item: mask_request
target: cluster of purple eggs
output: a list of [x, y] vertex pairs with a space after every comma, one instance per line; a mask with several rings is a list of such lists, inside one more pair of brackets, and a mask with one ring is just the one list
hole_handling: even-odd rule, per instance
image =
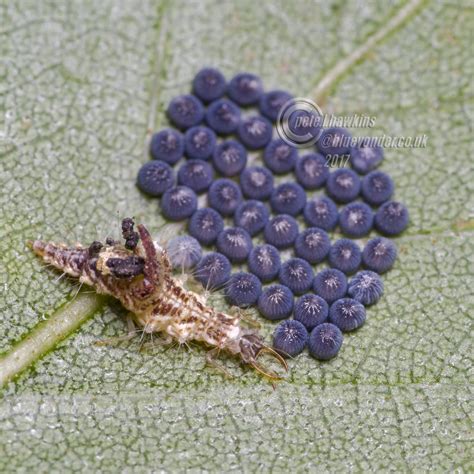
[[[391, 268], [398, 254], [394, 243], [386, 237], [375, 237], [368, 241], [362, 251], [352, 239], [365, 236], [374, 228], [387, 237], [398, 234], [408, 226], [408, 211], [404, 205], [391, 199], [394, 189], [393, 181], [387, 174], [374, 169], [383, 161], [383, 150], [360, 139], [355, 146], [345, 146], [351, 136], [346, 129], [335, 127], [323, 129], [314, 150], [300, 157], [297, 148], [274, 136], [274, 124], [283, 105], [293, 98], [288, 92], [279, 90], [264, 92], [260, 78], [250, 73], [239, 73], [228, 83], [220, 71], [207, 67], [194, 76], [192, 93], [175, 97], [169, 104], [167, 115], [176, 128], [167, 128], [153, 135], [150, 145], [151, 161], [141, 167], [136, 184], [144, 192], [152, 196], [161, 196], [161, 212], [170, 221], [188, 220], [188, 235], [176, 237], [169, 242], [167, 247], [173, 266], [193, 270], [196, 278], [207, 289], [223, 288], [229, 304], [241, 307], [257, 306], [263, 317], [272, 320], [283, 320], [274, 332], [274, 347], [284, 355], [295, 356], [307, 346], [311, 355], [322, 360], [333, 358], [342, 346], [342, 332], [357, 330], [366, 320], [365, 307], [376, 303], [383, 293], [383, 283], [380, 275]], [[339, 168], [330, 172], [328, 157], [348, 155], [351, 168]], [[248, 150], [263, 150], [263, 165], [247, 166]], [[328, 233], [337, 226], [346, 237], [331, 243]], [[275, 184], [275, 176], [294, 172], [296, 180]], [[306, 192], [325, 187], [326, 194], [307, 199]], [[281, 250], [293, 248], [294, 256], [282, 263]], [[327, 260], [329, 267], [314, 275], [313, 266]], [[198, 208], [198, 194], [207, 193], [207, 207]], [[246, 264], [249, 270], [232, 273], [232, 264]], [[253, 247], [252, 238], [262, 233], [265, 243]], [[184, 155], [187, 159], [175, 173], [173, 167]], [[202, 246], [214, 246], [218, 249], [203, 255]], [[258, 109], [259, 113], [244, 114], [242, 108]], [[301, 232], [297, 217], [308, 226]], [[233, 222], [233, 226], [225, 227], [225, 220]], [[278, 283], [262, 286], [278, 278]]]

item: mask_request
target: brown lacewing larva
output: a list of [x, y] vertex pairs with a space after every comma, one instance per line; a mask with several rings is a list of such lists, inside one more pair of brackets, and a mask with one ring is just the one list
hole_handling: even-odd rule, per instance
[[276, 374], [268, 370], [256, 361], [260, 355], [265, 352], [274, 357], [287, 371], [287, 365], [284, 359], [265, 343], [261, 335], [255, 330], [242, 327], [240, 315], [232, 316], [206, 305], [205, 298], [184, 288], [179, 280], [173, 277], [171, 265], [166, 251], [154, 243], [147, 229], [142, 225], [138, 225], [138, 233], [133, 230], [134, 224], [132, 219], [127, 218], [122, 221], [122, 233], [125, 240], [125, 245], [107, 238], [105, 245], [95, 240], [88, 248], [78, 245], [73, 247], [37, 240], [30, 243], [32, 250], [47, 263], [93, 288], [99, 293], [114, 296], [130, 312], [136, 325], [146, 333], [160, 333], [177, 341], [182, 344], [192, 340], [202, 342], [213, 348], [208, 354], [207, 359], [212, 364], [219, 351], [225, 351], [236, 356], [262, 374], [273, 379], [279, 378]]

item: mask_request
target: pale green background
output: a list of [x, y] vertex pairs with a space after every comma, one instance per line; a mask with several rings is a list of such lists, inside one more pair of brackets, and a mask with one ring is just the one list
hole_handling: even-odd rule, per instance
[[[148, 132], [165, 124], [164, 108], [171, 97], [188, 89], [193, 74], [204, 65], [216, 65], [228, 76], [245, 69], [261, 75], [267, 88], [284, 87], [298, 95], [316, 99], [321, 78], [329, 78], [324, 110], [340, 114], [360, 113], [378, 117], [372, 135], [429, 135], [427, 149], [387, 150], [383, 167], [396, 181], [396, 197], [409, 205], [412, 224], [398, 242], [400, 259], [385, 279], [386, 296], [369, 311], [366, 326], [346, 339], [338, 359], [322, 364], [304, 355], [292, 362], [288, 380], [275, 388], [249, 370], [236, 371], [239, 377], [229, 381], [204, 366], [204, 350], [198, 347], [138, 353], [136, 344], [101, 348], [92, 344], [101, 337], [121, 334], [126, 330], [118, 308], [104, 307], [75, 333], [3, 390], [0, 402], [0, 471], [90, 471], [208, 470], [243, 471], [425, 471], [472, 470], [472, 344], [470, 339], [473, 299], [473, 186], [472, 147], [473, 12], [471, 1], [434, 2], [250, 1], [109, 1], [0, 1], [0, 351], [7, 354], [16, 342], [73, 297], [77, 289], [40, 264], [24, 246], [29, 237], [86, 242], [116, 232], [120, 216], [131, 215], [149, 224], [155, 235], [162, 221], [157, 202], [140, 195], [133, 182], [138, 168], [147, 158], [145, 147]], [[263, 332], [270, 334], [273, 326], [267, 323]], [[398, 20], [407, 6], [413, 10]], [[341, 63], [340, 75], [331, 73]], [[354, 60], [361, 47], [365, 54]]]

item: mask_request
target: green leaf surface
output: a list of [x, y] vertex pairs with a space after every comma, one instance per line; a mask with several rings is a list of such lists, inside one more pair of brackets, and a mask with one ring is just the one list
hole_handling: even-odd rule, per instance
[[[473, 63], [472, 44], [473, 10], [469, 2], [354, 2], [217, 1], [37, 2], [25, 0], [0, 4], [0, 314], [0, 380], [12, 379], [3, 389], [0, 404], [0, 471], [23, 472], [188, 470], [289, 472], [320, 471], [469, 471], [472, 467], [472, 353], [474, 172], [472, 162]], [[193, 74], [204, 65], [216, 65], [228, 76], [245, 69], [261, 75], [267, 88], [287, 88], [296, 95], [317, 99], [326, 112], [343, 115], [360, 114], [376, 116], [375, 127], [355, 134], [410, 136], [427, 134], [427, 148], [387, 149], [382, 169], [392, 174], [396, 184], [396, 198], [408, 204], [412, 225], [397, 241], [400, 256], [394, 269], [384, 277], [386, 291], [382, 300], [368, 311], [368, 321], [358, 332], [346, 336], [340, 356], [328, 363], [318, 363], [304, 354], [291, 362], [288, 380], [273, 387], [250, 370], [233, 369], [238, 376], [229, 381], [204, 364], [205, 350], [198, 346], [138, 351], [138, 341], [111, 347], [94, 345], [97, 340], [126, 332], [121, 308], [105, 303], [39, 263], [24, 244], [32, 238], [85, 243], [117, 233], [121, 217], [132, 215], [149, 226], [155, 236], [171, 236], [179, 227], [163, 223], [157, 201], [142, 196], [133, 184], [138, 168], [147, 158], [146, 145], [150, 132], [166, 124], [164, 110], [171, 97], [188, 89]], [[275, 326], [264, 322], [262, 330], [268, 337]]]

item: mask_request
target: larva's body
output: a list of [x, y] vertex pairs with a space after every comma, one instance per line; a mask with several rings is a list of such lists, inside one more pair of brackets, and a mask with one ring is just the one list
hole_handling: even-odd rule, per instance
[[118, 299], [133, 316], [135, 323], [147, 333], [162, 333], [182, 343], [194, 340], [202, 342], [218, 350], [226, 351], [238, 356], [246, 363], [268, 376], [275, 376], [256, 363], [259, 354], [265, 351], [273, 355], [286, 367], [284, 360], [264, 343], [263, 339], [256, 331], [242, 327], [240, 317], [226, 314], [206, 305], [204, 298], [197, 294], [184, 288], [179, 280], [173, 277], [170, 263], [166, 251], [154, 244], [149, 233], [144, 226], [138, 225], [138, 233], [133, 232], [133, 220], [125, 219], [121, 227], [126, 241], [125, 246], [109, 240], [104, 246], [99, 242], [93, 242], [87, 249], [81, 246], [71, 247], [36, 240], [31, 244], [33, 251], [45, 261], [68, 275], [78, 278], [80, 282], [93, 287], [98, 293], [110, 295]]

